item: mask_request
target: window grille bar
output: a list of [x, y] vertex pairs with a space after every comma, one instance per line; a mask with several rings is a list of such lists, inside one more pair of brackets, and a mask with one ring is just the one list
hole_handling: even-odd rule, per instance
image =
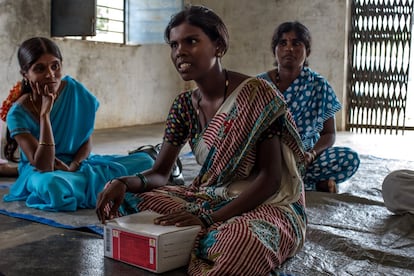
[[395, 134], [414, 127], [405, 127], [407, 94], [411, 93], [414, 98], [414, 91], [408, 91], [410, 47], [411, 43], [411, 34], [413, 7], [413, 0], [400, 1], [352, 0], [351, 9], [351, 26], [349, 44], [349, 65], [347, 89], [347, 116], [346, 129], [354, 132], [385, 133], [395, 130]]

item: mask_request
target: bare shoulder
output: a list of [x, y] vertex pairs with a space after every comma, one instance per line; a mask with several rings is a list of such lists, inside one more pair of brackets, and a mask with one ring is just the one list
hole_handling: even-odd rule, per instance
[[239, 84], [245, 80], [252, 77], [252, 76], [247, 75], [239, 72], [233, 71], [228, 71], [229, 76], [229, 80], [230, 79]]
[[25, 93], [21, 95], [16, 101], [18, 103], [22, 105], [24, 105], [29, 106], [30, 104], [30, 100], [29, 93]]
[[229, 90], [232, 91], [236, 88], [243, 82], [247, 79], [251, 78], [253, 77], [239, 72], [233, 71], [228, 71], [229, 86]]

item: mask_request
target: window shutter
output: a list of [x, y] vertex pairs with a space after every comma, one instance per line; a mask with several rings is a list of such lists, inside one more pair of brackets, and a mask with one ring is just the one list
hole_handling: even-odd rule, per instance
[[96, 0], [51, 0], [51, 37], [78, 36], [92, 36], [96, 35], [96, 29], [95, 25], [96, 17]]
[[126, 40], [126, 44], [151, 44], [164, 43], [164, 31], [166, 26], [171, 18], [171, 16], [179, 11], [183, 8], [183, 0], [126, 0], [125, 13], [126, 11], [126, 26], [125, 24]]

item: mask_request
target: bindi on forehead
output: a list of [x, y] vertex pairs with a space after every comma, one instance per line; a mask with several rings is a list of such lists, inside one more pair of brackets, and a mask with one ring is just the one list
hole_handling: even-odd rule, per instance
[[289, 33], [291, 35], [283, 35], [279, 42], [279, 44], [289, 44], [287, 43], [294, 44], [304, 44], [304, 43], [294, 32], [293, 34]]

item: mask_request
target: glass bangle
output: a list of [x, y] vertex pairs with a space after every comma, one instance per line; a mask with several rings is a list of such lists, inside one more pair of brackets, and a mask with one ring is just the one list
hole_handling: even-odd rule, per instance
[[140, 178], [141, 181], [143, 186], [141, 190], [144, 191], [147, 189], [148, 185], [148, 180], [144, 175], [140, 173], [136, 173], [135, 175], [139, 178]]

